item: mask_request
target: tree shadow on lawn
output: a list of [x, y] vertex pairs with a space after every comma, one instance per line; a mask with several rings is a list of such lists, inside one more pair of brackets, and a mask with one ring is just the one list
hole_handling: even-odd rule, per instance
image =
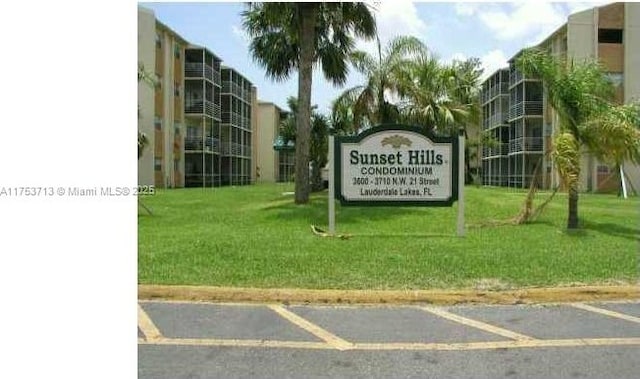
[[[431, 215], [431, 211], [421, 208], [395, 207], [343, 207], [336, 203], [336, 222], [342, 225], [351, 225], [368, 222], [383, 220], [390, 220], [396, 217], [410, 215], [422, 215], [427, 218]], [[274, 204], [270, 206], [262, 208], [262, 210], [271, 213], [267, 218], [279, 220], [297, 220], [321, 225], [325, 225], [328, 221], [328, 207], [326, 201], [321, 201], [318, 199], [306, 205], [297, 205], [293, 204], [293, 200], [289, 203]]]
[[611, 223], [599, 223], [591, 221], [583, 221], [583, 228], [586, 230], [590, 230], [595, 231], [612, 236], [624, 238], [629, 240], [634, 241], [640, 242], [640, 230], [637, 228], [633, 228]]

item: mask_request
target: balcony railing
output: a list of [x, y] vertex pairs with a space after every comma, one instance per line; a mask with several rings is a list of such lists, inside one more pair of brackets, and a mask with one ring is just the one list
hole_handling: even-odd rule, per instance
[[206, 100], [191, 100], [185, 99], [185, 114], [205, 114], [217, 119], [220, 119], [221, 113], [220, 105], [214, 103], [214, 102]]
[[484, 118], [483, 121], [483, 129], [490, 129], [494, 127], [502, 125], [506, 125], [508, 120], [508, 114], [503, 112], [500, 112], [493, 115]]
[[508, 119], [511, 120], [522, 116], [537, 115], [542, 115], [543, 111], [543, 105], [542, 101], [525, 101], [514, 104], [510, 107], [509, 111], [509, 115]]
[[241, 124], [240, 126], [245, 129], [250, 130], [251, 128], [250, 118], [246, 117], [241, 117]]
[[221, 142], [220, 147], [220, 151], [222, 155], [228, 156], [251, 157], [251, 153], [252, 151], [250, 146], [244, 145], [238, 143], [228, 142]]
[[184, 141], [185, 150], [190, 151], [199, 151], [220, 152], [220, 142], [218, 138], [211, 137], [207, 137], [203, 139], [202, 137], [185, 137], [185, 143]]
[[490, 88], [483, 91], [482, 96], [482, 102], [485, 103], [497, 96], [501, 94], [504, 95], [508, 95], [508, 91], [509, 85], [508, 83], [501, 83], [500, 85], [496, 85], [491, 87]]
[[222, 117], [221, 119], [223, 124], [231, 124], [240, 127], [241, 125], [241, 117], [239, 114], [232, 112], [222, 112]]
[[186, 62], [185, 65], [185, 78], [200, 78], [204, 77], [212, 81], [217, 84], [221, 84], [221, 77], [220, 72], [216, 71], [214, 67], [201, 63]]
[[494, 146], [483, 146], [482, 154], [482, 158], [487, 158], [500, 156], [504, 156], [508, 155], [509, 145], [508, 143], [500, 143]]
[[510, 73], [510, 78], [509, 85], [512, 86], [513, 86], [518, 83], [524, 79], [524, 75], [520, 71], [516, 70], [511, 70]]
[[509, 154], [523, 152], [542, 152], [543, 148], [543, 137], [521, 137], [510, 141], [509, 144]]
[[251, 102], [251, 89], [245, 89], [238, 84], [234, 83], [230, 81], [222, 81], [222, 94], [231, 94], [249, 103]]

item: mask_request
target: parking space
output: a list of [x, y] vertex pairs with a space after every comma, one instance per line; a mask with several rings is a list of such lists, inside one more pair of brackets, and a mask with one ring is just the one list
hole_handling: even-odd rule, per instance
[[640, 345], [640, 318], [634, 316], [640, 313], [640, 302], [614, 302], [582, 304], [498, 306], [455, 306], [445, 307], [413, 306], [341, 306], [226, 304], [144, 301], [139, 304], [138, 336], [140, 345], [183, 345], [293, 348], [312, 349], [360, 350], [471, 350], [517, 348]]
[[608, 310], [637, 318], [640, 323], [640, 307], [637, 303], [621, 302], [616, 302], [614, 303], [597, 303], [592, 305], [602, 309]]
[[320, 342], [321, 340], [312, 334], [298, 327], [264, 306], [240, 305], [230, 306], [230, 305], [174, 303], [142, 303], [141, 306], [164, 336], [169, 338], [210, 339], [236, 339], [299, 341]]
[[348, 341], [356, 343], [448, 343], [494, 341], [505, 340], [505, 337], [483, 331], [442, 318], [413, 307], [378, 307], [374, 308], [336, 307], [313, 307], [297, 306], [289, 307], [291, 311]]
[[480, 307], [459, 307], [448, 309], [453, 313], [494, 325], [539, 339], [554, 339], [613, 338], [640, 337], [640, 324], [567, 305], [542, 305], [540, 306], [502, 306]]

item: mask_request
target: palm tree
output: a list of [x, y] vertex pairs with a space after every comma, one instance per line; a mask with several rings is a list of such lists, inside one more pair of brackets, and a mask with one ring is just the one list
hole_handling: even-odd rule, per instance
[[353, 109], [353, 100], [341, 97], [333, 101], [331, 106], [330, 125], [336, 135], [353, 135], [357, 134], [358, 130], [355, 125]]
[[[424, 52], [403, 66], [398, 75], [398, 92], [402, 99], [400, 106], [400, 120], [404, 123], [424, 126], [428, 131], [448, 135], [457, 135], [459, 127], [464, 129], [465, 137], [469, 140], [469, 128], [479, 124], [481, 108], [478, 95], [480, 88], [480, 78], [482, 71], [479, 59], [473, 58], [463, 61], [454, 61], [450, 64], [442, 64], [435, 56], [428, 52]], [[470, 143], [465, 146], [465, 158], [466, 182], [472, 182], [470, 163], [472, 156], [471, 149], [476, 150], [480, 140], [476, 140], [474, 144]]]
[[554, 138], [552, 155], [563, 183], [568, 191], [568, 210], [567, 229], [578, 229], [578, 194], [580, 178], [580, 159], [582, 149], [606, 161], [621, 161], [625, 158], [638, 159], [640, 154], [637, 108], [633, 106], [613, 106], [610, 101], [613, 94], [612, 84], [606, 77], [602, 68], [596, 62], [586, 61], [581, 63], [558, 61], [544, 51], [532, 48], [523, 51], [516, 61], [517, 67], [526, 75], [541, 79], [544, 84], [544, 90], [548, 101], [557, 113], [559, 122], [558, 131]]
[[353, 110], [354, 129], [359, 130], [364, 127], [378, 124], [398, 122], [399, 118], [398, 106], [390, 102], [389, 96], [397, 93], [397, 77], [400, 70], [410, 62], [413, 57], [419, 54], [425, 54], [427, 50], [426, 46], [416, 37], [399, 36], [390, 41], [383, 52], [381, 48], [379, 37], [377, 40], [377, 58], [361, 50], [353, 53], [351, 59], [354, 67], [365, 76], [366, 80], [365, 84], [356, 86], [343, 92], [334, 103], [334, 108], [351, 105]]
[[[317, 191], [323, 189], [322, 185], [321, 172], [322, 168], [327, 164], [328, 138], [329, 123], [327, 117], [321, 114], [316, 112], [317, 105], [313, 105], [311, 108], [312, 113], [311, 118], [310, 158], [311, 170], [311, 191]], [[286, 118], [281, 121], [280, 128], [280, 136], [285, 144], [292, 142], [296, 143], [296, 126], [299, 109], [299, 103], [296, 97], [287, 97], [287, 103], [289, 108], [289, 112]]]
[[437, 58], [430, 53], [426, 53], [419, 56], [404, 67], [403, 71], [399, 76], [398, 90], [400, 95], [404, 100], [401, 106], [402, 118], [404, 122], [423, 126], [430, 131], [436, 131], [442, 134], [456, 133], [458, 127], [465, 125], [470, 116], [472, 110], [467, 102], [461, 103], [459, 96], [465, 92], [456, 87], [458, 81], [457, 76], [457, 68], [453, 65], [442, 65]]
[[375, 20], [368, 6], [363, 3], [322, 3], [301, 2], [297, 3], [249, 3], [247, 10], [242, 12], [243, 26], [252, 39], [250, 50], [256, 62], [266, 69], [267, 76], [276, 80], [287, 80], [294, 71], [298, 69], [298, 97], [300, 104], [296, 130], [296, 162], [295, 201], [298, 205], [309, 201], [309, 175], [308, 171], [311, 109], [312, 70], [314, 63], [319, 63], [326, 78], [336, 85], [344, 84], [348, 73], [347, 60], [355, 45], [354, 37], [371, 38], [375, 36], [376, 27]]
[[[466, 183], [471, 183], [473, 179], [471, 167], [471, 162], [474, 156], [480, 156], [478, 149], [483, 139], [480, 135], [471, 139], [469, 131], [481, 123], [480, 84], [480, 78], [483, 72], [481, 61], [477, 58], [472, 58], [462, 61], [455, 60], [451, 65], [451, 75], [447, 81], [449, 84], [449, 95], [454, 102], [466, 109], [466, 115], [456, 127], [463, 128], [466, 140], [465, 149], [465, 159]], [[454, 136], [455, 130], [450, 130], [449, 133]]]
[[311, 190], [315, 192], [324, 189], [322, 178], [322, 169], [328, 164], [328, 144], [329, 122], [328, 118], [325, 115], [314, 112], [312, 119], [312, 125], [310, 145], [311, 175]]

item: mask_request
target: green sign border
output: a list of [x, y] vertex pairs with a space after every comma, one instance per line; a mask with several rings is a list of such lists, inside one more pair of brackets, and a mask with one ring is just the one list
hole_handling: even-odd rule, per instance
[[[343, 206], [452, 206], [453, 203], [458, 200], [458, 189], [459, 149], [458, 136], [449, 137], [437, 136], [424, 130], [424, 128], [414, 126], [398, 124], [383, 124], [366, 130], [355, 136], [336, 136], [334, 140], [334, 181], [336, 197]], [[370, 136], [379, 133], [388, 131], [410, 131], [425, 136], [435, 143], [450, 143], [452, 146], [452, 155], [450, 164], [452, 189], [451, 197], [447, 200], [421, 201], [405, 201], [399, 200], [395, 201], [383, 200], [379, 201], [371, 200], [348, 200], [343, 197], [342, 192], [342, 181], [341, 174], [342, 168], [341, 143], [357, 143]]]

